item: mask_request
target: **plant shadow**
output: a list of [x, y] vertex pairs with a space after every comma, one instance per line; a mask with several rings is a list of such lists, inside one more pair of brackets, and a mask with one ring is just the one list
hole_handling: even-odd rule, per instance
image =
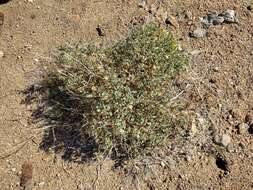
[[11, 0], [0, 0], [0, 5], [3, 4], [7, 3]]
[[[80, 99], [63, 90], [58, 88], [58, 84], [55, 81], [48, 84], [48, 81], [37, 84], [33, 84], [22, 92], [24, 96], [22, 103], [28, 105], [35, 105], [35, 109], [32, 112], [32, 122], [38, 123], [42, 123], [42, 127], [44, 128], [44, 132], [42, 140], [40, 143], [39, 148], [47, 152], [61, 153], [62, 157], [65, 161], [84, 162], [88, 162], [96, 159], [95, 154], [97, 151], [97, 145], [94, 139], [86, 131], [86, 124], [90, 118], [86, 116], [84, 120], [84, 115], [87, 116], [91, 115], [90, 105], [80, 104]], [[82, 109], [79, 109], [81, 105]]]

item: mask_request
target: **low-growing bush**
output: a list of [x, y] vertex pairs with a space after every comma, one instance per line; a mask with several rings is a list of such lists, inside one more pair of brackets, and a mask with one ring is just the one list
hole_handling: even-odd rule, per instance
[[109, 154], [118, 159], [130, 159], [145, 155], [149, 155], [155, 148], [166, 145], [171, 135], [175, 129], [179, 119], [173, 116], [175, 107], [170, 106], [171, 95], [170, 94], [170, 87], [174, 76], [182, 69], [186, 62], [185, 57], [181, 55], [177, 48], [177, 44], [171, 33], [165, 29], [158, 27], [154, 24], [151, 24], [134, 29], [125, 39], [110, 46], [99, 47], [91, 45], [85, 45], [79, 44], [73, 47], [69, 46], [60, 47], [55, 62], [47, 67], [48, 76], [44, 81], [51, 87], [49, 91], [49, 98], [54, 96], [54, 107], [56, 104], [58, 109], [50, 109], [44, 110], [44, 116], [58, 122], [60, 118], [73, 126], [73, 123], [79, 126], [82, 134], [85, 134], [85, 138], [92, 138], [96, 144], [96, 152], [99, 154]]

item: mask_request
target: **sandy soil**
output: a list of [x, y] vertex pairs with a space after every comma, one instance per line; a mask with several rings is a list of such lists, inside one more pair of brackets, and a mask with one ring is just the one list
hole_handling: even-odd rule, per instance
[[[0, 60], [0, 186], [2, 190], [20, 189], [20, 181], [22, 165], [27, 162], [33, 166], [33, 178], [31, 186], [33, 190], [96, 189], [100, 190], [115, 189], [183, 189], [228, 189], [238, 190], [243, 189], [253, 189], [253, 122], [253, 73], [253, 13], [248, 6], [247, 2], [228, 0], [212, 1], [196, 0], [160, 1], [160, 8], [156, 9], [155, 1], [148, 1], [146, 8], [139, 8], [136, 0], [67, 0], [35, 0], [31, 1], [19, 0], [13, 0], [8, 3], [0, 5], [0, 10], [4, 15], [4, 21], [0, 29], [0, 51], [4, 51], [4, 56]], [[126, 176], [120, 171], [112, 170], [113, 162], [109, 160], [104, 161], [97, 180], [97, 163], [80, 163], [63, 160], [60, 155], [38, 149], [43, 137], [43, 131], [39, 129], [36, 123], [31, 122], [32, 106], [22, 104], [23, 95], [18, 93], [41, 77], [38, 68], [50, 58], [50, 51], [56, 46], [67, 43], [75, 43], [79, 41], [102, 43], [107, 43], [116, 40], [127, 34], [132, 25], [145, 23], [152, 18], [173, 32], [183, 50], [191, 59], [186, 75], [179, 79], [180, 86], [186, 87], [182, 98], [189, 102], [188, 113], [193, 113], [196, 120], [189, 129], [194, 133], [189, 141], [189, 145], [182, 145], [182, 154], [177, 150], [171, 149], [171, 155], [164, 165], [157, 166], [143, 177], [133, 177]], [[189, 33], [200, 25], [199, 18], [211, 11], [223, 11], [227, 9], [235, 9], [239, 20], [239, 24], [225, 24], [209, 28], [207, 37], [197, 39], [189, 37]], [[228, 147], [223, 148], [215, 144], [216, 136], [228, 134], [231, 139]], [[166, 11], [173, 19], [167, 26], [163, 19]], [[242, 132], [238, 132], [240, 124], [247, 124], [250, 128]], [[98, 27], [103, 30], [106, 36], [98, 36]], [[211, 126], [203, 130], [203, 120]], [[211, 153], [214, 146], [216, 153]], [[196, 123], [198, 131], [193, 127]], [[220, 147], [222, 154], [217, 152]]]

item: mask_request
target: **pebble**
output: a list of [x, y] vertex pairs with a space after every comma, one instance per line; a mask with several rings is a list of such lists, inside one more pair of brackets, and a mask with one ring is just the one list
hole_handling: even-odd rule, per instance
[[97, 31], [98, 36], [102, 37], [105, 36], [105, 33], [101, 26], [98, 25], [96, 29]]
[[175, 170], [176, 168], [177, 163], [173, 158], [169, 157], [167, 161], [168, 165], [170, 169]]
[[219, 67], [214, 67], [213, 71], [214, 70], [216, 72], [220, 71], [219, 70]]
[[192, 160], [192, 157], [188, 155], [186, 157], [186, 161], [189, 162], [193, 161]]
[[207, 31], [206, 30], [201, 28], [198, 28], [196, 29], [192, 32], [190, 33], [190, 37], [201, 38], [206, 37], [207, 33]]
[[40, 60], [35, 58], [34, 60], [36, 63], [40, 62], [38, 61]]
[[163, 168], [167, 165], [162, 161], [160, 162], [162, 163], [160, 163]]
[[245, 134], [248, 130], [249, 129], [249, 125], [246, 123], [242, 123], [238, 126], [238, 130], [239, 134]]
[[83, 184], [82, 183], [78, 185], [77, 186], [77, 190], [84, 190], [85, 188]]
[[178, 22], [176, 18], [170, 15], [165, 19], [165, 23], [168, 25], [174, 26], [176, 28], [180, 27], [179, 26]]
[[225, 134], [221, 135], [222, 136], [218, 135], [215, 135], [214, 140], [215, 143], [221, 146], [226, 147], [231, 143], [231, 137], [229, 135]]
[[236, 15], [235, 16], [235, 11], [233, 10], [227, 10], [218, 15], [219, 17], [223, 17], [224, 18], [224, 22], [229, 23], [233, 23], [237, 22]]
[[45, 184], [45, 182], [41, 181], [43, 182], [39, 182], [38, 185], [40, 187], [44, 186]]
[[178, 42], [177, 47], [179, 51], [183, 51], [184, 50], [180, 44]]
[[193, 16], [191, 12], [187, 10], [183, 13], [185, 14], [185, 19], [192, 20], [193, 20]]
[[193, 137], [198, 131], [197, 127], [196, 122], [197, 121], [193, 120], [191, 128], [191, 133]]
[[0, 58], [3, 58], [4, 56], [4, 52], [2, 51], [0, 51]]
[[245, 118], [245, 122], [249, 124], [249, 125], [253, 124], [253, 113], [248, 113]]
[[227, 147], [227, 151], [231, 153], [234, 152], [234, 146], [231, 144], [230, 143]]
[[194, 50], [189, 53], [193, 56], [198, 55], [203, 51], [199, 50]]
[[146, 6], [147, 3], [146, 0], [139, 0], [138, 6], [141, 8], [147, 7]]
[[225, 134], [223, 134], [221, 138], [221, 141], [220, 142], [222, 146], [227, 147], [231, 142], [231, 137], [229, 135]]
[[149, 9], [149, 13], [153, 15], [155, 15], [158, 9], [158, 7], [154, 4], [152, 4]]

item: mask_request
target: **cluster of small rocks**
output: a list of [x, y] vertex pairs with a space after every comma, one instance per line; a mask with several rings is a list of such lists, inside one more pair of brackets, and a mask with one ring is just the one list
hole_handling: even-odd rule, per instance
[[[219, 13], [215, 12], [213, 13], [209, 13], [205, 16], [200, 18], [201, 24], [205, 27], [209, 27], [217, 25], [220, 25], [224, 23], [238, 23], [238, 18], [237, 20], [236, 14], [234, 10], [226, 10], [226, 11]], [[198, 38], [202, 38], [207, 36], [207, 30], [203, 28], [199, 27], [198, 28], [191, 32], [190, 33], [190, 37]]]
[[202, 24], [204, 24], [206, 26], [211, 27], [209, 26], [219, 25], [223, 23], [238, 23], [238, 19], [236, 17], [235, 11], [233, 10], [227, 10], [221, 13], [219, 13], [213, 12], [215, 13], [210, 13], [200, 19]]

